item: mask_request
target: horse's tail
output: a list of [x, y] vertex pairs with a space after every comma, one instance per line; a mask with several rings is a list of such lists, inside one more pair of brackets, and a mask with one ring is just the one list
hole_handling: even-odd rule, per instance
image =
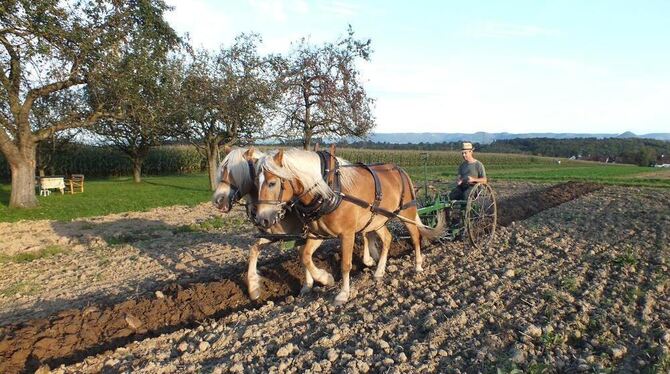
[[446, 217], [443, 211], [437, 211], [437, 222], [436, 226], [432, 228], [427, 226], [423, 225], [419, 216], [417, 212], [416, 217], [417, 227], [422, 237], [428, 240], [428, 241], [432, 241], [443, 236], [447, 230]]
[[[432, 228], [424, 225], [421, 221], [420, 217], [417, 212], [415, 219], [415, 222], [418, 229], [422, 238], [432, 241], [443, 236], [446, 233], [447, 227], [446, 217], [444, 213], [437, 211], [437, 222], [436, 226]], [[403, 169], [399, 168], [399, 170], [403, 179], [406, 179], [408, 184], [410, 195], [413, 201], [416, 201], [416, 196], [412, 180], [409, 176]]]

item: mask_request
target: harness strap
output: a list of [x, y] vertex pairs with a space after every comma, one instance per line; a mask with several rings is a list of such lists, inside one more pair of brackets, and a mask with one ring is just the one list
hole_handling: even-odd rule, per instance
[[247, 160], [248, 167], [252, 182], [254, 179], [255, 181], [255, 176], [256, 176], [254, 164], [252, 160]]

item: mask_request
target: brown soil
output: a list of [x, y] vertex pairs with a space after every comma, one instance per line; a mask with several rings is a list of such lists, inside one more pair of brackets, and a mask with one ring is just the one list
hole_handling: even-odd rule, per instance
[[515, 221], [523, 220], [545, 210], [575, 199], [586, 194], [602, 189], [602, 185], [594, 183], [578, 182], [568, 182], [553, 186], [537, 191], [532, 191], [516, 197], [502, 200], [498, 204], [498, 209], [499, 213], [498, 220], [499, 225], [506, 226]]
[[[40, 318], [0, 327], [0, 371], [9, 373], [34, 370], [45, 363], [52, 367], [81, 361], [85, 357], [126, 345], [130, 342], [170, 332], [208, 318], [219, 318], [242, 309], [256, 307], [265, 301], [281, 299], [298, 292], [302, 279], [302, 268], [292, 255], [284, 254], [258, 268], [264, 277], [263, 281], [264, 291], [258, 303], [248, 299], [242, 275], [246, 269], [242, 266], [232, 266], [226, 272], [237, 275], [219, 280], [192, 284], [186, 286], [173, 283], [161, 290], [162, 298], [152, 294], [109, 305], [101, 304], [62, 311], [47, 318]], [[599, 185], [584, 183], [567, 183], [522, 194], [499, 202], [499, 222], [504, 225], [521, 220], [540, 212], [601, 188]], [[335, 244], [329, 243], [325, 251], [319, 253], [316, 263], [333, 274], [339, 274], [338, 257]], [[397, 257], [405, 254], [409, 247], [403, 243], [395, 243], [390, 254]], [[361, 264], [358, 258], [353, 274], [360, 273]]]

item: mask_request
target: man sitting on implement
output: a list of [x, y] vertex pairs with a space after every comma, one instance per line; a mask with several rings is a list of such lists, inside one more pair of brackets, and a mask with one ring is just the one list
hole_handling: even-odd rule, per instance
[[458, 171], [457, 186], [450, 192], [449, 197], [450, 200], [466, 200], [472, 186], [477, 183], [487, 183], [487, 179], [484, 167], [482, 163], [474, 158], [473, 153], [474, 149], [472, 144], [468, 142], [463, 142], [461, 154], [464, 160], [464, 162], [460, 164]]

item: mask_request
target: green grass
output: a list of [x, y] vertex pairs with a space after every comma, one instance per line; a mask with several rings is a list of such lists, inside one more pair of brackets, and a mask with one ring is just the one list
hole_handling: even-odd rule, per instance
[[[485, 165], [488, 177], [492, 180], [518, 180], [553, 183], [569, 181], [584, 181], [627, 186], [641, 186], [670, 188], [670, 170], [630, 165], [612, 165], [587, 162], [567, 164], [555, 164], [537, 163], [515, 164], [499, 164]], [[442, 179], [451, 180], [456, 178], [456, 164], [445, 166], [430, 166], [426, 168], [429, 179]], [[424, 168], [420, 166], [405, 167], [417, 185], [423, 180]]]
[[11, 256], [0, 254], [0, 263], [5, 263], [9, 262], [22, 263], [30, 262], [41, 258], [45, 258], [57, 255], [57, 254], [70, 252], [70, 250], [57, 245], [50, 245], [40, 250], [20, 253]]
[[144, 211], [157, 207], [175, 205], [195, 205], [202, 202], [208, 201], [211, 197], [208, 178], [205, 174], [193, 174], [189, 175], [150, 177], [143, 178], [143, 182], [138, 184], [133, 183], [131, 178], [122, 178], [85, 181], [85, 193], [71, 195], [67, 194], [53, 193], [49, 196], [38, 196], [39, 207], [34, 209], [16, 209], [8, 208], [8, 204], [11, 186], [7, 184], [0, 184], [0, 222], [10, 222], [22, 220], [48, 219], [65, 221], [80, 217], [96, 216], [129, 211]]
[[6, 288], [0, 289], [0, 295], [7, 297], [10, 297], [20, 293], [20, 294], [29, 295], [36, 293], [40, 288], [39, 286], [31, 282], [25, 281], [20, 281], [14, 283]]
[[195, 224], [178, 226], [173, 232], [175, 233], [202, 232], [215, 231], [219, 231], [223, 230], [228, 231], [244, 228], [247, 223], [246, 217], [223, 217], [217, 216]]
[[[73, 195], [61, 195], [57, 193], [44, 197], [38, 196], [39, 208], [25, 210], [8, 208], [10, 184], [0, 184], [0, 222], [10, 222], [22, 220], [48, 219], [65, 221], [80, 217], [97, 216], [130, 211], [144, 211], [157, 207], [175, 205], [193, 205], [210, 200], [211, 196], [208, 186], [208, 177], [204, 174], [188, 174], [190, 175], [145, 177], [142, 183], [136, 184], [129, 178], [120, 178], [100, 180], [86, 180], [85, 193]], [[556, 164], [553, 158], [519, 155], [477, 154], [486, 167], [489, 178], [494, 182], [498, 180], [516, 180], [555, 183], [571, 180], [596, 182], [608, 184], [670, 188], [670, 170], [629, 165], [614, 165], [580, 161], [562, 160], [562, 164]], [[343, 150], [341, 155], [361, 158], [365, 161], [395, 161], [409, 172], [416, 186], [420, 186], [424, 178], [424, 169], [419, 151], [359, 151]], [[429, 162], [435, 164], [426, 167], [428, 178], [432, 180], [454, 181], [460, 155], [454, 152], [437, 152], [430, 155]], [[216, 229], [217, 223], [213, 222], [207, 227], [185, 227], [178, 230], [189, 231]]]

